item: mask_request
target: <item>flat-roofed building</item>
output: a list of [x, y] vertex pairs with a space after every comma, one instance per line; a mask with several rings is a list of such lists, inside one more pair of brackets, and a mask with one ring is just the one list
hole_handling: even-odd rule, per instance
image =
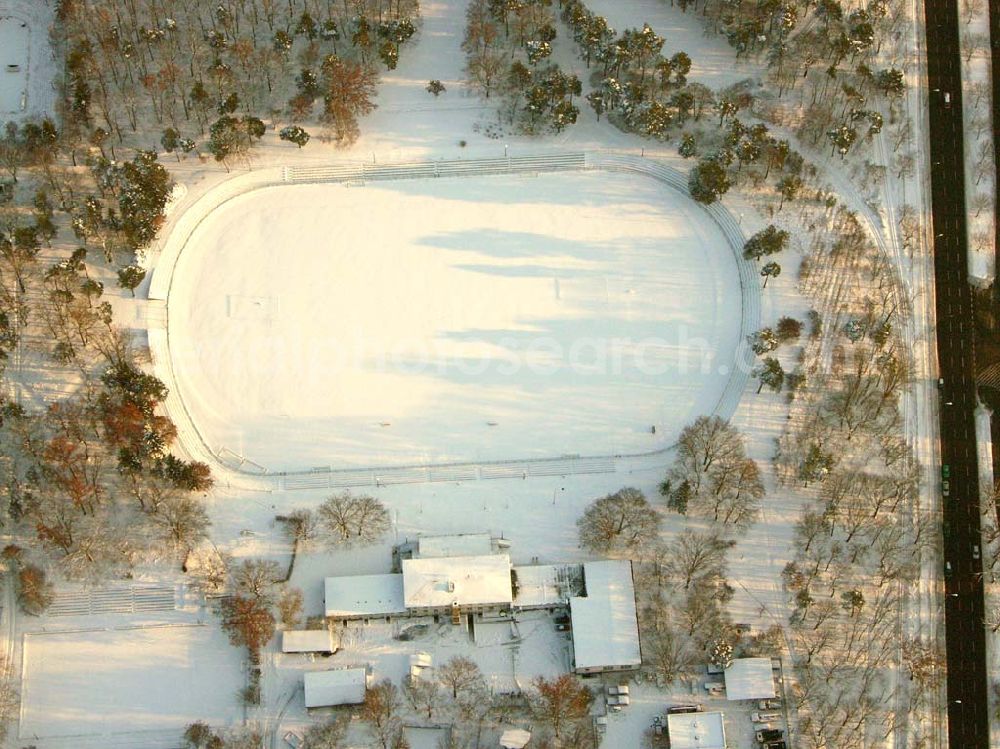
[[722, 712], [692, 712], [688, 713], [667, 715], [667, 730], [671, 749], [726, 749], [724, 717]]
[[725, 669], [724, 674], [726, 690], [726, 698], [731, 701], [742, 700], [756, 700], [773, 698], [777, 696], [771, 658], [765, 657], [735, 659], [729, 667]]
[[382, 616], [400, 615], [406, 612], [403, 593], [403, 574], [377, 574], [360, 576], [330, 577], [325, 579], [325, 616], [337, 619], [361, 619]]
[[368, 680], [366, 668], [351, 668], [324, 671], [306, 672], [304, 677], [305, 707], [316, 708], [350, 704], [360, 704], [364, 702]]
[[404, 605], [408, 612], [418, 614], [431, 614], [453, 612], [458, 608], [467, 613], [509, 608], [513, 600], [510, 558], [505, 554], [480, 556], [407, 559], [402, 562], [403, 592]]
[[631, 562], [626, 559], [584, 563], [584, 578], [586, 595], [570, 599], [575, 671], [579, 673], [591, 673], [637, 669], [642, 664]]
[[336, 649], [331, 631], [327, 629], [322, 630], [288, 631], [282, 632], [282, 653], [333, 653]]

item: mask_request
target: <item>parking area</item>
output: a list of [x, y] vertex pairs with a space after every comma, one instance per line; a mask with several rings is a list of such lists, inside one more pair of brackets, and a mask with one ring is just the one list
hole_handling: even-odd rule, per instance
[[782, 678], [779, 660], [775, 660], [773, 672], [776, 697], [762, 700], [729, 700], [726, 693], [724, 676], [721, 669], [708, 667], [688, 684], [678, 682], [668, 691], [643, 681], [620, 679], [606, 674], [601, 685], [593, 684], [602, 694], [598, 701], [598, 710], [603, 706], [606, 714], [596, 719], [605, 736], [604, 746], [642, 746], [664, 749], [668, 747], [687, 747], [682, 738], [675, 735], [672, 743], [668, 736], [668, 720], [670, 715], [691, 716], [684, 721], [703, 741], [690, 747], [712, 747], [707, 741], [714, 735], [724, 736], [725, 746], [746, 749], [786, 749], [789, 745], [785, 704], [782, 698]]

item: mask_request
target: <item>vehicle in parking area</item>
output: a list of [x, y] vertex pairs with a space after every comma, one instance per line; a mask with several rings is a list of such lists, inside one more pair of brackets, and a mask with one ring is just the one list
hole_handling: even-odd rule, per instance
[[751, 720], [756, 723], [768, 723], [773, 721], [777, 721], [781, 719], [780, 713], [774, 712], [753, 712], [751, 715]]
[[974, 560], [979, 560], [981, 555], [980, 554], [980, 548], [978, 544], [972, 544], [972, 556]]
[[691, 705], [676, 705], [668, 706], [667, 711], [668, 714], [679, 714], [701, 712], [703, 709], [701, 705], [689, 704]]
[[783, 739], [783, 731], [778, 729], [764, 729], [756, 731], [756, 738], [759, 743], [764, 744], [781, 740]]
[[768, 700], [760, 700], [758, 703], [758, 709], [762, 711], [765, 710], [772, 710], [779, 709], [783, 706], [780, 699], [770, 699]]
[[786, 741], [777, 741], [775, 742], [769, 742], [764, 745], [764, 749], [787, 749]]

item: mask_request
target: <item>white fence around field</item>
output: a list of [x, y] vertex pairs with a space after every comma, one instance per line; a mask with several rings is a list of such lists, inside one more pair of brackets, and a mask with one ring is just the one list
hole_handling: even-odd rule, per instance
[[[270, 490], [370, 487], [409, 483], [446, 482], [590, 474], [616, 472], [619, 460], [656, 456], [668, 452], [669, 446], [649, 452], [494, 461], [336, 469], [329, 467], [271, 473], [264, 468], [239, 457], [223, 446], [212, 448], [202, 436], [177, 389], [169, 353], [169, 296], [175, 265], [197, 227], [215, 208], [254, 190], [285, 184], [334, 183], [360, 185], [373, 181], [542, 173], [581, 170], [602, 170], [635, 173], [652, 178], [687, 196], [687, 175], [653, 159], [614, 152], [552, 152], [497, 158], [378, 164], [374, 163], [286, 166], [242, 174], [218, 186], [186, 208], [169, 229], [151, 280], [149, 299], [167, 301], [167, 330], [149, 330], [150, 347], [155, 368], [169, 387], [166, 409], [191, 456], [214, 463], [213, 467], [235, 477], [261, 482]], [[734, 413], [749, 379], [754, 357], [745, 339], [759, 327], [761, 312], [761, 286], [754, 264], [743, 257], [744, 236], [735, 218], [719, 203], [701, 207], [725, 235], [738, 269], [742, 301], [739, 344], [730, 361], [717, 363], [721, 373], [730, 377], [712, 413], [728, 420]]]

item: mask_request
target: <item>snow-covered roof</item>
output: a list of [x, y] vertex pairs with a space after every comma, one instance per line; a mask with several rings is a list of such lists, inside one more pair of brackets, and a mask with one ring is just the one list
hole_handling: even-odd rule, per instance
[[282, 652], [289, 653], [318, 652], [330, 652], [334, 650], [331, 632], [325, 628], [321, 630], [287, 631], [282, 632]]
[[776, 696], [771, 658], [743, 658], [737, 659], [725, 670], [724, 674], [726, 689], [726, 696], [728, 700], [743, 700], [772, 698]]
[[514, 605], [527, 607], [566, 604], [568, 597], [567, 565], [533, 565], [514, 568], [517, 581], [517, 594], [513, 601]]
[[354, 668], [304, 673], [305, 704], [307, 708], [322, 707], [349, 704], [359, 704], [364, 702], [367, 682], [365, 668]]
[[584, 563], [584, 574], [587, 596], [570, 598], [575, 665], [577, 669], [621, 668], [641, 665], [641, 659], [631, 562], [626, 559]]
[[457, 557], [487, 555], [493, 553], [493, 543], [490, 533], [476, 533], [472, 534], [465, 534], [430, 536], [419, 536], [418, 541], [418, 549], [419, 557]]
[[446, 607], [456, 602], [461, 606], [494, 605], [511, 604], [512, 594], [509, 556], [505, 555], [409, 559], [402, 562], [403, 591], [406, 608]]
[[508, 729], [502, 733], [499, 746], [503, 749], [523, 749], [531, 739], [531, 733], [523, 729]]
[[399, 574], [379, 574], [375, 575], [336, 577], [325, 578], [325, 616], [330, 617], [349, 617], [385, 615], [403, 613], [405, 609], [403, 597], [403, 576]]
[[723, 713], [719, 712], [695, 712], [697, 713], [667, 714], [667, 728], [671, 749], [726, 749]]

